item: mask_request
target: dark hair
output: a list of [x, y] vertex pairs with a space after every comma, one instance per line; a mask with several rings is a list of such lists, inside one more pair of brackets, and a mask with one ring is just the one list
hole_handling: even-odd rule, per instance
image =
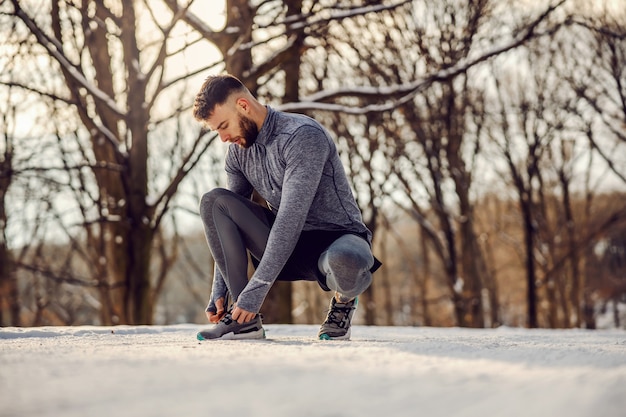
[[214, 110], [215, 106], [224, 104], [228, 98], [233, 92], [245, 90], [247, 89], [238, 78], [228, 75], [214, 75], [207, 77], [195, 99], [193, 113], [196, 120], [203, 121], [210, 117]]

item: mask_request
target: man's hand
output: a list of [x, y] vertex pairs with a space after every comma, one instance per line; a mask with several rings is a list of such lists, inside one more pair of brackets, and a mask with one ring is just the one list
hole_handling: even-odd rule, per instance
[[256, 315], [256, 313], [250, 312], [246, 310], [240, 308], [235, 305], [232, 314], [233, 319], [237, 321], [240, 325], [241, 324], [251, 321]]
[[214, 323], [218, 323], [220, 319], [224, 316], [225, 312], [224, 305], [224, 298], [222, 297], [223, 298], [219, 298], [215, 301], [215, 305], [217, 310], [215, 313], [208, 311], [206, 313], [209, 322]]

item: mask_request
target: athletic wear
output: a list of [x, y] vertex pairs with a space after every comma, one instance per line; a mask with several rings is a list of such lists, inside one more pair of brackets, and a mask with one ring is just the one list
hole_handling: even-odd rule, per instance
[[345, 302], [338, 302], [334, 296], [331, 300], [328, 313], [326, 319], [321, 326], [317, 337], [321, 340], [349, 340], [351, 333], [351, 321], [358, 303], [358, 298]]
[[201, 341], [206, 340], [213, 340], [217, 339], [226, 340], [251, 339], [265, 339], [265, 332], [262, 325], [261, 315], [257, 314], [255, 318], [249, 322], [240, 324], [233, 319], [230, 309], [213, 328], [197, 333], [197, 339]]
[[[257, 265], [263, 253], [274, 217], [270, 211], [249, 200], [235, 194], [228, 190], [217, 188], [204, 195], [201, 206], [208, 242], [215, 259], [216, 264], [220, 271], [227, 271], [225, 283], [229, 292], [236, 299], [248, 283], [247, 268], [248, 261], [246, 249], [250, 251], [253, 261]], [[311, 230], [302, 232], [294, 249], [277, 279], [286, 281], [301, 280], [317, 281], [322, 288], [327, 291], [345, 288], [351, 298], [364, 290], [371, 281], [371, 274], [368, 270], [372, 257], [368, 242], [362, 237], [338, 231]], [[210, 304], [206, 311], [215, 311]]]
[[[229, 289], [238, 306], [247, 311], [258, 312], [272, 284], [287, 267], [289, 258], [296, 253], [301, 242], [305, 249], [301, 254], [311, 253], [306, 245], [316, 240], [308, 238], [317, 234], [337, 233], [323, 245], [312, 243], [318, 250], [323, 251], [339, 237], [348, 234], [359, 236], [367, 245], [358, 245], [360, 253], [365, 246], [367, 254], [357, 255], [359, 262], [353, 262], [351, 267], [336, 273], [333, 282], [338, 283], [349, 272], [357, 277], [359, 292], [371, 283], [371, 269], [376, 264], [370, 250], [371, 234], [362, 221], [361, 214], [352, 194], [346, 175], [332, 139], [324, 128], [316, 121], [306, 116], [279, 112], [268, 107], [268, 113], [255, 143], [249, 148], [242, 148], [234, 144], [229, 147], [225, 165], [228, 181], [228, 189], [246, 200], [250, 199], [254, 188], [267, 203], [271, 216], [258, 206], [232, 204], [232, 199], [223, 198], [225, 190], [206, 194], [202, 199], [200, 210], [206, 233], [216, 264], [211, 300], [207, 309], [215, 312], [215, 300], [226, 295]], [[259, 263], [249, 282], [244, 272], [247, 262], [237, 265], [226, 258], [241, 258], [248, 248]], [[308, 276], [293, 276], [287, 279], [320, 279], [316, 271]], [[243, 208], [253, 214], [250, 219], [242, 217]], [[238, 288], [235, 282], [245, 284], [243, 289]], [[229, 238], [238, 233], [241, 238]], [[252, 231], [261, 226], [262, 232]], [[315, 253], [313, 269], [318, 257]], [[336, 262], [329, 262], [331, 269]], [[298, 263], [289, 262], [293, 266]]]
[[[215, 262], [215, 271], [212, 296], [207, 311], [216, 311], [214, 304], [215, 300], [229, 292], [233, 301], [237, 301], [239, 295], [248, 283], [248, 255], [247, 250], [258, 259], [262, 257], [270, 231], [270, 221], [268, 217], [272, 216], [268, 210], [250, 200], [225, 189], [217, 188], [205, 194], [202, 198], [200, 206], [200, 213], [205, 229], [205, 235]], [[230, 277], [224, 282], [223, 276]]]

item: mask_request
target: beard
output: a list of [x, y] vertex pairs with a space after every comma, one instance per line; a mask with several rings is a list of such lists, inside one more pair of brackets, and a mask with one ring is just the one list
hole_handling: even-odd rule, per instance
[[252, 146], [256, 141], [259, 131], [257, 125], [250, 119], [244, 116], [239, 116], [239, 124], [241, 131], [241, 136], [244, 142], [239, 145], [243, 148], [248, 148]]

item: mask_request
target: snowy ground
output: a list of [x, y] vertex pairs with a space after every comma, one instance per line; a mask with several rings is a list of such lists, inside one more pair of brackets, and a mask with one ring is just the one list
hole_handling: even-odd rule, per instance
[[82, 327], [0, 328], [0, 416], [77, 416], [84, 417], [137, 416], [231, 416], [312, 417], [369, 416], [558, 417], [622, 417], [626, 415], [626, 331], [534, 330], [503, 328], [495, 330], [354, 326], [352, 342], [316, 341], [317, 325], [266, 325], [267, 340], [196, 342], [195, 333], [206, 325], [177, 325], [142, 327]]

